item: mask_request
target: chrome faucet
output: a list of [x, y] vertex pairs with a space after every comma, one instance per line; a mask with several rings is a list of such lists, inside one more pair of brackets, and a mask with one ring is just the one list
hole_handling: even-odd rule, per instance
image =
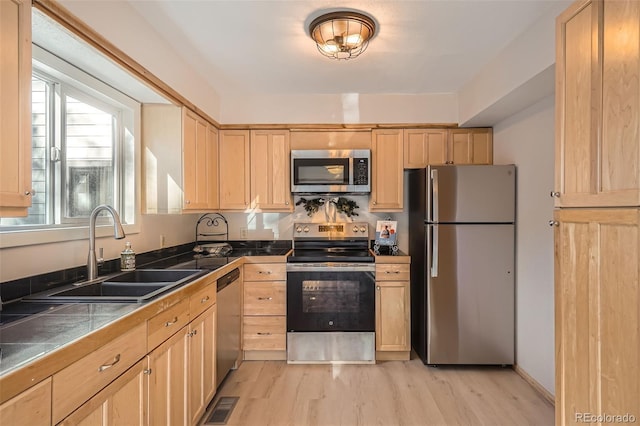
[[100, 212], [104, 210], [108, 211], [113, 218], [114, 226], [114, 239], [121, 239], [125, 238], [125, 233], [118, 214], [112, 206], [102, 204], [96, 207], [92, 212], [90, 216], [89, 233], [89, 250], [87, 263], [88, 279], [90, 281], [96, 279], [98, 274], [98, 265], [104, 263], [104, 260], [101, 253], [100, 259], [96, 258], [95, 247], [95, 233], [96, 219]]

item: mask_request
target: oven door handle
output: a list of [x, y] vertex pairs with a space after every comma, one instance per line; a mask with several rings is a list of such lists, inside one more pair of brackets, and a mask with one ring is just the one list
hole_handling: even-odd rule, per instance
[[306, 263], [296, 264], [288, 263], [286, 267], [286, 272], [375, 272], [375, 263], [370, 263], [361, 264], [355, 263]]

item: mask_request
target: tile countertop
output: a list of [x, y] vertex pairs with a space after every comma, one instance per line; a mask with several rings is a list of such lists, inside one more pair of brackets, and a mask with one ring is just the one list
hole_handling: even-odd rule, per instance
[[[0, 312], [0, 382], [8, 376], [21, 375], [23, 371], [33, 367], [34, 362], [46, 362], [52, 356], [60, 352], [68, 354], [73, 352], [73, 347], [89, 334], [108, 335], [118, 331], [107, 331], [108, 326], [129, 321], [143, 321], [170, 306], [175, 298], [187, 296], [191, 291], [183, 291], [192, 284], [215, 273], [214, 278], [233, 269], [233, 265], [242, 265], [243, 261], [235, 262], [245, 256], [285, 256], [290, 250], [290, 243], [288, 248], [279, 246], [277, 250], [267, 250], [252, 243], [233, 248], [235, 252], [224, 258], [207, 258], [188, 252], [162, 259], [157, 258], [140, 268], [173, 268], [177, 267], [209, 269], [211, 273], [200, 277], [145, 303], [50, 303], [20, 302], [6, 304]], [[0, 402], [6, 399], [7, 390], [0, 387]], [[31, 381], [35, 380], [28, 372], [26, 375]], [[129, 328], [125, 325], [122, 332]], [[52, 366], [51, 370], [60, 369]]]
[[138, 309], [141, 305], [133, 303], [81, 303], [52, 305], [48, 304], [32, 303], [34, 305], [42, 305], [46, 307], [44, 311], [23, 317], [0, 327], [0, 376], [1, 376], [67, 344], [88, 334]]

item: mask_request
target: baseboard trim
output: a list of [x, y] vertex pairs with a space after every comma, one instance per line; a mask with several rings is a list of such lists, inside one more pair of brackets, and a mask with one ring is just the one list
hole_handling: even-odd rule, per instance
[[405, 361], [410, 360], [410, 351], [376, 351], [376, 361], [398, 361], [396, 360]]
[[244, 361], [264, 361], [275, 360], [279, 361], [287, 359], [286, 351], [274, 350], [253, 350], [249, 351], [244, 351]]
[[530, 385], [548, 402], [555, 407], [555, 397], [545, 388], [521, 368], [517, 365], [513, 365], [514, 371], [520, 376]]

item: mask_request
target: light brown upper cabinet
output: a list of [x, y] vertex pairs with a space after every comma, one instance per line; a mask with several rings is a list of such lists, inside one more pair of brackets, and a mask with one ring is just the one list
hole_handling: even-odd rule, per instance
[[219, 177], [220, 181], [220, 209], [225, 210], [244, 210], [248, 208], [250, 204], [250, 134], [249, 130], [221, 130], [219, 134], [219, 159], [220, 173]]
[[1, 0], [0, 5], [0, 55], [2, 62], [0, 69], [0, 111], [0, 163], [0, 217], [12, 217], [27, 216], [32, 201], [31, 150], [31, 2], [26, 0]]
[[640, 206], [640, 4], [637, 0], [595, 1], [583, 0], [575, 3], [558, 17], [556, 23], [556, 170], [554, 194], [556, 207], [589, 206]]
[[178, 213], [185, 211], [217, 210], [219, 206], [218, 195], [218, 130], [206, 120], [187, 108], [174, 105], [160, 104], [144, 104], [142, 107], [143, 175], [143, 212], [148, 214], [159, 213]]
[[440, 165], [447, 163], [447, 147], [448, 131], [445, 129], [404, 129], [404, 169], [424, 168], [429, 165]]
[[291, 198], [290, 173], [290, 135], [288, 130], [253, 130], [250, 135], [251, 179], [251, 208], [272, 211], [293, 211], [293, 206]]
[[187, 108], [183, 108], [184, 133], [183, 138], [183, 166], [184, 210], [214, 210], [219, 208], [218, 191], [218, 132], [216, 128]]
[[372, 131], [372, 148], [371, 152], [372, 174], [372, 187], [370, 199], [370, 211], [379, 211], [384, 212], [403, 211], [403, 129], [391, 129], [385, 130], [377, 129]]
[[407, 169], [427, 167], [429, 165], [456, 164], [492, 164], [493, 158], [492, 128], [458, 128], [456, 129], [404, 129], [404, 168]]
[[447, 164], [493, 164], [493, 153], [492, 132], [492, 128], [459, 128], [449, 130], [449, 135], [447, 149]]

